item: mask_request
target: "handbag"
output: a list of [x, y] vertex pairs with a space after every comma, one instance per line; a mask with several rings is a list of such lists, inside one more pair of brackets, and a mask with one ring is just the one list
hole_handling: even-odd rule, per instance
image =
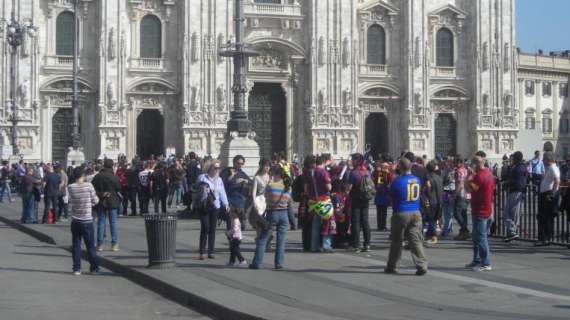
[[317, 199], [309, 199], [308, 206], [309, 212], [314, 214], [318, 216], [325, 221], [330, 219], [334, 213], [334, 208], [330, 196], [324, 195], [319, 196], [318, 191], [314, 177], [314, 171], [312, 171], [312, 182], [316, 198]]

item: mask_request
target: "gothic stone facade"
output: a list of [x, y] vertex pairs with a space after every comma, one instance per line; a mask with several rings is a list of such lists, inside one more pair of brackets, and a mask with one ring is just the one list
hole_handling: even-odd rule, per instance
[[[249, 61], [249, 107], [264, 155], [278, 147], [285, 150], [289, 156], [328, 152], [339, 158], [363, 149], [366, 141], [384, 152], [395, 154], [405, 149], [432, 156], [438, 153], [457, 152], [466, 155], [479, 148], [494, 158], [518, 148], [519, 118], [515, 57], [514, 0], [245, 0], [247, 40], [262, 53]], [[223, 141], [232, 101], [232, 62], [216, 53], [233, 39], [233, 0], [79, 0], [81, 119], [82, 141], [88, 158], [125, 154], [130, 157], [144, 149], [146, 142], [158, 148], [174, 147], [179, 154], [191, 151], [216, 156]], [[28, 34], [18, 54], [17, 95], [19, 110], [18, 142], [25, 158], [51, 160], [60, 157], [67, 144], [71, 86], [71, 58], [63, 53], [66, 44], [61, 15], [72, 10], [72, 0], [16, 0], [16, 16], [20, 21], [38, 26], [37, 32]], [[12, 9], [9, 1], [3, 1], [0, 10], [2, 25], [0, 44], [0, 99], [5, 102], [0, 112], [0, 137], [5, 145], [10, 142], [9, 55], [4, 27]]]

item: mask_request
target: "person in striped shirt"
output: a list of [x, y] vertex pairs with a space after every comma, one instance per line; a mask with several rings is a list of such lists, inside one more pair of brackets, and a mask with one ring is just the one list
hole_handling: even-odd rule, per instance
[[85, 173], [83, 167], [78, 167], [74, 169], [75, 183], [68, 186], [69, 194], [69, 202], [71, 206], [72, 218], [71, 227], [72, 239], [73, 275], [81, 275], [81, 241], [84, 241], [87, 251], [90, 264], [90, 273], [99, 273], [99, 265], [98, 258], [96, 253], [94, 237], [94, 230], [92, 212], [92, 207], [98, 204], [99, 200], [92, 184], [85, 181]]
[[267, 219], [270, 221], [270, 227], [262, 231], [261, 235], [256, 241], [256, 246], [255, 255], [253, 261], [248, 268], [253, 269], [258, 269], [263, 262], [264, 255], [269, 238], [274, 227], [276, 228], [277, 233], [275, 256], [275, 269], [282, 269], [284, 261], [286, 235], [289, 228], [289, 223], [288, 208], [291, 203], [291, 180], [287, 175], [281, 166], [275, 166], [272, 171], [273, 175], [271, 180], [266, 187], [266, 196], [268, 215]]

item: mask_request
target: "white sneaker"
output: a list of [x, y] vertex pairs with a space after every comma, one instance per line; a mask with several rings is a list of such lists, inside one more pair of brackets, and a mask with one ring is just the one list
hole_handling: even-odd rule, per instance
[[118, 244], [115, 244], [114, 246], [113, 244], [111, 249], [114, 253], [115, 252], [119, 251], [119, 247]]
[[81, 275], [81, 271], [74, 271], [73, 274], [74, 276], [78, 276]]
[[104, 246], [101, 245], [97, 246], [97, 250], [98, 252], [102, 252], [103, 251], [103, 247]]
[[248, 264], [247, 260], [246, 261], [245, 259], [237, 264], [240, 266], [248, 266]]
[[485, 272], [493, 270], [491, 269], [493, 268], [489, 265], [485, 266], [481, 266], [477, 268], [473, 269], [476, 271], [481, 272]]

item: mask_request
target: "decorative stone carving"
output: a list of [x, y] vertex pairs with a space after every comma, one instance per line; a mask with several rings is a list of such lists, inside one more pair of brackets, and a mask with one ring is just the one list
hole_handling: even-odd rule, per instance
[[120, 54], [119, 52], [120, 57], [124, 59], [127, 55], [126, 48], [126, 37], [124, 29], [121, 33], [120, 42]]
[[318, 61], [319, 65], [323, 65], [326, 64], [326, 42], [323, 36], [322, 35], [319, 39], [318, 46]]
[[340, 55], [339, 51], [338, 42], [337, 40], [330, 40], [329, 43], [330, 59], [330, 63], [335, 64], [339, 64], [340, 62]]
[[252, 67], [257, 69], [261, 68], [274, 69], [286, 69], [285, 59], [281, 56], [279, 52], [273, 50], [265, 49], [260, 51], [260, 55], [256, 56], [250, 58], [250, 63]]
[[113, 82], [109, 81], [106, 88], [107, 102], [110, 109], [114, 109], [116, 107], [117, 101], [115, 95]]
[[114, 37], [114, 28], [112, 27], [109, 32], [108, 38], [109, 36], [108, 43], [108, 56], [109, 60], [112, 60], [116, 58], [116, 47]]
[[422, 42], [419, 36], [416, 36], [414, 43], [414, 63], [416, 68], [418, 68], [421, 66], [422, 62], [422, 54], [423, 48], [421, 48]]
[[100, 57], [105, 57], [106, 55], [106, 45], [105, 34], [102, 32], [100, 36], [99, 43], [99, 51]]
[[28, 106], [29, 98], [29, 80], [25, 79], [27, 80], [22, 81], [18, 89], [20, 102], [20, 107], [25, 108]]
[[348, 88], [346, 88], [343, 92], [343, 113], [348, 113], [350, 110], [351, 105], [352, 107], [352, 93], [350, 89]]
[[191, 88], [191, 102], [190, 107], [191, 105], [191, 110], [194, 111], [200, 106], [201, 98], [200, 86], [196, 85]]
[[483, 106], [482, 113], [485, 115], [489, 114], [489, 95], [488, 93], [484, 93], [482, 96], [482, 104]]
[[346, 68], [350, 63], [351, 59], [351, 53], [350, 42], [348, 38], [346, 36], [343, 41], [343, 46], [342, 44], [343, 50], [343, 64]]
[[511, 51], [509, 43], [507, 43], [509, 42], [505, 43], [503, 52], [504, 58], [504, 63], [503, 61], [504, 67], [504, 71], [506, 72], [510, 71], [511, 59], [511, 57], [512, 51]]
[[200, 47], [200, 40], [198, 34], [195, 32], [194, 32], [191, 37], [192, 48], [191, 51], [191, 61], [194, 62], [198, 61], [199, 57]]
[[326, 89], [320, 89], [318, 93], [318, 101], [319, 113], [324, 113], [328, 104], [327, 99]]
[[223, 84], [221, 84], [217, 87], [216, 92], [217, 107], [218, 111], [222, 111], [225, 110], [226, 104], [226, 90]]

